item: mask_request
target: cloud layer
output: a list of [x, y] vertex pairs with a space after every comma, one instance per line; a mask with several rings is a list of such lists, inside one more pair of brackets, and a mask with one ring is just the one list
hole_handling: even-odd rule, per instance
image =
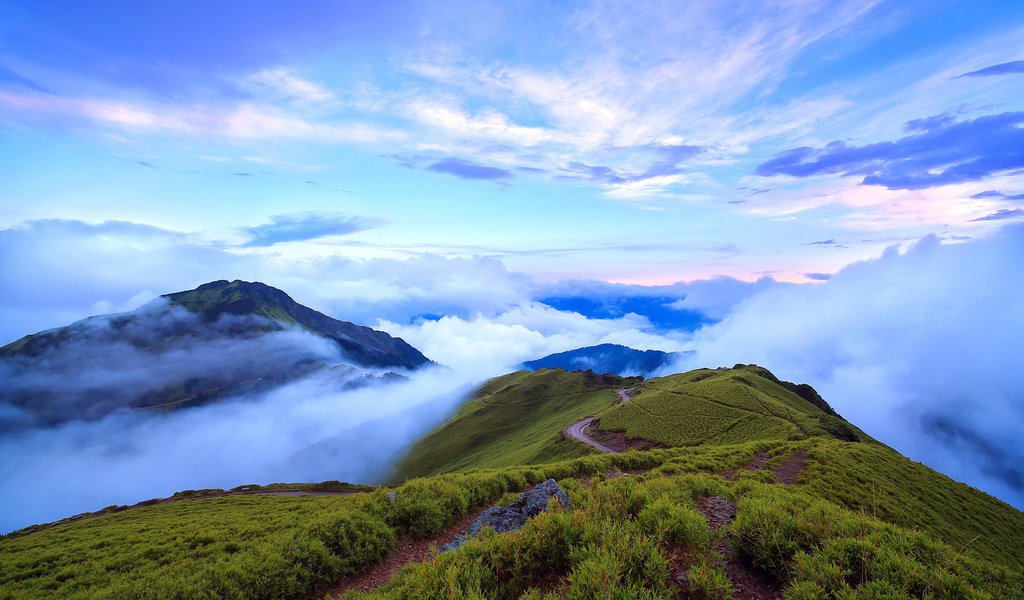
[[0, 508], [0, 528], [2, 532], [116, 504], [128, 504], [155, 497], [165, 497], [183, 489], [228, 488], [248, 483], [338, 480], [356, 482], [378, 482], [410, 443], [445, 418], [470, 389], [468, 380], [451, 372], [420, 372], [409, 381], [340, 392], [333, 382], [313, 377], [261, 395], [163, 415], [117, 414], [97, 422], [74, 422], [55, 429], [37, 429], [13, 436], [0, 437]]
[[837, 140], [821, 148], [801, 147], [784, 152], [759, 166], [756, 174], [768, 177], [778, 175], [805, 177], [822, 174], [837, 174], [845, 176], [863, 176], [862, 184], [883, 186], [889, 189], [918, 189], [986, 179], [997, 174], [1024, 168], [1024, 112], [1006, 112], [959, 122], [947, 115], [908, 122], [906, 128], [910, 135], [891, 142], [883, 142], [857, 147]]
[[741, 302], [724, 320], [703, 330], [692, 340], [696, 353], [675, 368], [728, 365], [739, 362], [763, 364], [782, 378], [811, 383], [845, 417], [912, 458], [1019, 506], [1024, 506], [1024, 459], [1019, 442], [1019, 426], [1024, 420], [1024, 373], [1020, 369], [1020, 340], [1024, 335], [1024, 301], [1018, 286], [1024, 278], [1024, 226], [1008, 227], [993, 237], [964, 244], [946, 245], [927, 237], [902, 255], [895, 247], [878, 259], [849, 266], [823, 284], [770, 290]]

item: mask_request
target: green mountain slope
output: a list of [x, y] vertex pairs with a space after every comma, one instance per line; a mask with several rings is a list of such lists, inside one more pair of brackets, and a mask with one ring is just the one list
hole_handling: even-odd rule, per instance
[[572, 421], [608, 408], [618, 400], [616, 389], [636, 383], [639, 379], [551, 369], [533, 372], [519, 371], [493, 379], [486, 384], [444, 424], [417, 442], [395, 468], [394, 478], [398, 480], [470, 468], [496, 467], [540, 462], [585, 455], [591, 452], [588, 447], [570, 440], [563, 440], [560, 432]]
[[[485, 385], [444, 424], [417, 442], [396, 466], [394, 480], [474, 468], [527, 464], [591, 454], [596, 450], [563, 435], [566, 426], [585, 417], [595, 417], [595, 425], [588, 430], [594, 439], [607, 441], [622, 432], [633, 447], [667, 447], [725, 443], [740, 443], [755, 440], [800, 440], [814, 435], [854, 440], [871, 439], [839, 417], [810, 387], [781, 382], [761, 366], [738, 366], [732, 369], [700, 370], [640, 382], [639, 378], [598, 377], [589, 372], [548, 369], [533, 372], [519, 371], [493, 379]], [[616, 390], [629, 388], [630, 401], [622, 404]]]
[[[936, 520], [950, 522], [950, 532], [914, 529], [877, 511], [850, 505], [852, 496], [831, 491], [858, 485], [866, 470], [878, 471], [882, 481], [895, 482], [906, 475], [906, 460], [879, 445], [815, 438], [798, 442], [761, 442], [594, 455], [561, 462], [465, 472], [414, 480], [394, 489], [340, 496], [241, 496], [184, 500], [123, 511], [0, 539], [0, 598], [320, 598], [328, 589], [384, 559], [401, 561], [413, 540], [440, 540], [456, 522], [509, 493], [554, 477], [569, 494], [574, 506], [535, 517], [519, 532], [481, 537], [456, 551], [407, 566], [367, 598], [518, 598], [541, 589], [558, 597], [677, 598], [676, 576], [686, 573], [691, 590], [704, 590], [709, 598], [724, 597], [734, 575], [721, 567], [721, 535], [727, 535], [745, 561], [754, 563], [791, 598], [1017, 598], [1024, 594], [1024, 543], [1018, 534], [1024, 524], [1023, 514], [974, 490], [962, 490], [971, 510], [987, 514], [983, 523], [956, 522], [956, 512], [944, 509], [946, 498], [922, 499], [938, 512], [913, 517], [934, 526]], [[769, 471], [743, 470], [760, 451], [775, 464], [807, 451], [804, 475], [791, 487], [776, 481]], [[708, 501], [733, 504], [736, 518], [714, 534], [709, 531]], [[920, 467], [928, 492], [949, 492], [951, 481]], [[894, 500], [911, 498], [920, 478], [890, 488]], [[634, 476], [609, 478], [623, 471], [638, 473]], [[983, 534], [987, 544], [967, 543]], [[722, 476], [740, 470], [733, 480]]]
[[[704, 598], [751, 597], [752, 580], [773, 596], [793, 599], [1024, 598], [1024, 513], [904, 457], [845, 423], [811, 389], [780, 381], [760, 367], [740, 365], [731, 369], [703, 370], [642, 382], [567, 371], [516, 372], [490, 381], [443, 426], [421, 440], [402, 464], [407, 471], [454, 472], [409, 480], [399, 486], [343, 496], [233, 496], [183, 500], [107, 514], [0, 538], [0, 598], [318, 598], [359, 581], [382, 585], [364, 594], [350, 590], [345, 598]], [[556, 508], [531, 519], [522, 530], [501, 534], [485, 532], [453, 552], [416, 554], [411, 548], [452, 539], [480, 509], [548, 478], [555, 478], [572, 499], [572, 508]], [[605, 454], [561, 435], [564, 427], [585, 416], [598, 416], [604, 428], [614, 421], [626, 432], [672, 447]], [[401, 570], [367, 580], [354, 579], [379, 566], [411, 562]], [[687, 428], [683, 413], [698, 408], [708, 411], [701, 425]], [[734, 433], [746, 431], [754, 439], [732, 444]], [[634, 395], [625, 405], [618, 402], [621, 387]]]
[[870, 439], [839, 416], [809, 387], [782, 382], [764, 368], [753, 365], [738, 365], [731, 369], [700, 369], [686, 373], [649, 380], [631, 391], [631, 400], [598, 414], [594, 424], [600, 430], [624, 432], [626, 437], [644, 439], [669, 447], [705, 444], [725, 444], [759, 440], [798, 440], [813, 436], [836, 437], [853, 441]]

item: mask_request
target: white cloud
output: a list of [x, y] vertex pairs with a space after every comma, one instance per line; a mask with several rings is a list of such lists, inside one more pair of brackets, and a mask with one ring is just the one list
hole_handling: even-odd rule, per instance
[[372, 483], [381, 481], [393, 461], [418, 437], [440, 422], [465, 397], [475, 382], [453, 372], [434, 370], [415, 374], [410, 381], [340, 392], [331, 382], [313, 377], [262, 394], [163, 415], [121, 412], [96, 422], [73, 422], [57, 428], [37, 429], [0, 438], [0, 506], [0, 532], [61, 518], [115, 504], [129, 504], [187, 489], [226, 488], [249, 483], [339, 480]]
[[880, 258], [849, 266], [821, 285], [774, 288], [741, 302], [723, 321], [698, 332], [693, 341], [696, 354], [675, 369], [754, 362], [763, 365], [782, 378], [810, 383], [846, 418], [907, 455], [1020, 506], [1024, 505], [1024, 474], [1018, 428], [1024, 420], [1024, 374], [1021, 370], [1020, 340], [1024, 337], [1024, 301], [1019, 288], [1024, 276], [1024, 227], [1005, 228], [991, 237], [964, 244], [946, 245], [928, 237], [902, 254], [894, 247]]
[[676, 351], [681, 349], [681, 343], [666, 334], [651, 333], [653, 327], [645, 317], [631, 313], [615, 319], [595, 319], [571, 312], [559, 311], [539, 303], [523, 303], [490, 318], [478, 314], [472, 318], [448, 316], [405, 326], [382, 320], [377, 327], [404, 339], [435, 360], [458, 370], [485, 377], [509, 371], [525, 361], [572, 349], [604, 343], [614, 343], [641, 349]]
[[326, 102], [334, 99], [335, 95], [320, 84], [302, 78], [283, 67], [262, 69], [246, 78], [246, 80], [258, 86], [268, 88], [273, 91], [283, 95], [287, 98], [315, 102]]

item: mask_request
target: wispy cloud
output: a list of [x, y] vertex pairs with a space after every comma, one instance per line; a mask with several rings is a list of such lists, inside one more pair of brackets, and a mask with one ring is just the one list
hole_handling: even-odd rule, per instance
[[425, 168], [434, 172], [449, 174], [462, 179], [477, 180], [488, 180], [492, 181], [509, 179], [513, 178], [514, 174], [505, 169], [483, 165], [468, 160], [457, 158], [447, 158], [437, 161]]
[[283, 67], [268, 69], [263, 69], [247, 77], [246, 81], [281, 95], [288, 99], [292, 99], [315, 102], [323, 102], [335, 99], [335, 95], [323, 86], [319, 84], [302, 78]]
[[1006, 193], [994, 190], [987, 190], [970, 196], [974, 199], [979, 199], [994, 198], [1008, 200], [1024, 200], [1024, 194], [1006, 194]]
[[1000, 173], [1024, 168], [1024, 112], [1006, 112], [959, 122], [947, 115], [910, 121], [905, 129], [912, 134], [894, 141], [874, 143], [863, 146], [849, 146], [843, 141], [834, 141], [821, 148], [803, 147], [784, 152], [757, 167], [757, 174], [766, 177], [778, 175], [805, 177], [822, 174], [835, 174], [845, 176], [863, 176], [862, 184], [883, 186], [889, 189], [918, 189], [984, 179]]
[[249, 247], [263, 247], [288, 242], [305, 241], [330, 236], [350, 234], [374, 228], [383, 224], [382, 220], [363, 217], [337, 214], [308, 212], [273, 216], [270, 223], [241, 229], [250, 239], [242, 246]]
[[1013, 219], [1024, 218], [1024, 209], [1002, 209], [994, 213], [981, 217], [970, 220], [975, 222], [982, 221], [997, 221]]
[[347, 144], [367, 144], [404, 139], [407, 134], [395, 129], [385, 128], [358, 121], [340, 122], [318, 115], [306, 115], [268, 104], [242, 103], [219, 107], [202, 104], [168, 104], [135, 100], [127, 101], [78, 97], [61, 97], [39, 94], [0, 91], [0, 109], [87, 120], [102, 125], [117, 127], [126, 132], [140, 134], [167, 133], [208, 138], [212, 136], [240, 140], [274, 139]]
[[1011, 74], [1024, 74], [1024, 60], [1018, 60], [990, 66], [963, 74], [958, 77], [970, 77], [993, 76]]

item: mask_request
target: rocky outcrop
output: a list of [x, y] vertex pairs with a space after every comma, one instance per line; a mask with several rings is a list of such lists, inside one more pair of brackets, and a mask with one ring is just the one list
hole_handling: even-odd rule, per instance
[[523, 527], [528, 519], [546, 510], [549, 502], [552, 498], [556, 498], [560, 505], [565, 508], [570, 508], [572, 504], [570, 499], [566, 493], [552, 478], [521, 494], [517, 502], [503, 506], [492, 506], [479, 515], [469, 528], [468, 533], [442, 546], [439, 550], [443, 552], [455, 549], [488, 526], [499, 533], [517, 530]]

